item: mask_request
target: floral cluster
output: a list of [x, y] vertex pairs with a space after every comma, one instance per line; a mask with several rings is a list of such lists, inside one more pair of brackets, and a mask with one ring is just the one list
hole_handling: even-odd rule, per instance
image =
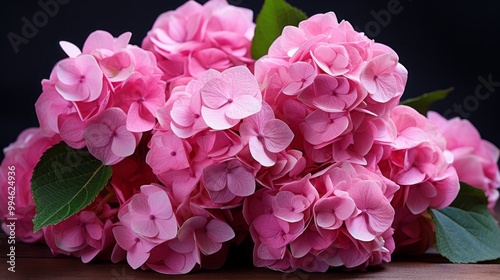
[[142, 47], [154, 53], [158, 61], [158, 65], [164, 72], [163, 79], [173, 86], [186, 83], [192, 77], [199, 78], [206, 70], [213, 69], [222, 71], [232, 66], [243, 65], [252, 68], [254, 61], [251, 57], [250, 50], [251, 43], [254, 33], [253, 13], [251, 10], [230, 5], [224, 0], [212, 0], [202, 5], [194, 1], [188, 1], [173, 11], [169, 11], [160, 15], [154, 23], [152, 28], [143, 40]]
[[[128, 44], [132, 34], [125, 33], [116, 38], [102, 30], [89, 35], [81, 50], [69, 42], [60, 42], [68, 57], [58, 62], [47, 80], [42, 81], [43, 91], [35, 105], [40, 127], [26, 130], [6, 149], [0, 179], [5, 182], [4, 166], [14, 163], [25, 174], [32, 174], [43, 152], [61, 140], [74, 149], [85, 148], [96, 158], [112, 168], [112, 178], [93, 202], [76, 214], [61, 222], [34, 233], [32, 220], [35, 213], [29, 178], [18, 182], [17, 210], [18, 220], [17, 237], [24, 242], [45, 242], [54, 253], [80, 257], [84, 263], [100, 257], [117, 262], [126, 260], [132, 268], [151, 269], [164, 274], [183, 274], [199, 268], [217, 268], [222, 266], [232, 246], [252, 239], [254, 265], [289, 272], [299, 269], [316, 272], [335, 267], [359, 269], [389, 261], [394, 252], [422, 253], [434, 244], [434, 228], [426, 209], [448, 207], [459, 193], [459, 180], [484, 190], [492, 210], [499, 196], [500, 174], [497, 164], [499, 149], [482, 138], [472, 124], [464, 120], [448, 120], [431, 111], [427, 118], [408, 106], [399, 105], [409, 75], [394, 50], [359, 33], [346, 21], [339, 22], [333, 12], [315, 15], [293, 27], [288, 25], [269, 48], [268, 54], [254, 62], [249, 53], [254, 27], [250, 10], [229, 5], [225, 0], [212, 0], [203, 5], [192, 1], [159, 16], [140, 47]], [[1, 210], [1, 217], [5, 222], [9, 215]]]
[[154, 55], [136, 46], [128, 45], [132, 33], [125, 33], [116, 38], [104, 31], [96, 31], [87, 38], [82, 49], [68, 42], [61, 42], [61, 46], [69, 57], [58, 62], [53, 69], [49, 80], [42, 81], [43, 91], [35, 105], [41, 129], [47, 134], [57, 134], [71, 147], [77, 149], [85, 147], [97, 158], [107, 165], [112, 165], [133, 154], [144, 132], [152, 130], [156, 122], [156, 111], [166, 102], [165, 82], [161, 80], [162, 72], [157, 66]]

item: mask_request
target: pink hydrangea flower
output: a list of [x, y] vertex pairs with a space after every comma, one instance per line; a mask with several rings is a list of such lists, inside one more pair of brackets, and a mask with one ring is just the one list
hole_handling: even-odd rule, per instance
[[197, 248], [205, 255], [211, 255], [219, 251], [222, 247], [222, 243], [226, 242], [234, 238], [235, 234], [232, 228], [225, 222], [217, 219], [204, 217], [205, 216], [195, 216], [188, 219], [184, 222], [179, 230], [178, 236], [180, 241], [191, 239], [193, 235], [196, 242]]
[[260, 111], [262, 107], [262, 97], [256, 79], [246, 67], [238, 66], [226, 70], [222, 72], [206, 82], [200, 90], [203, 103], [201, 107], [201, 114], [205, 122], [210, 128], [219, 130], [231, 128], [237, 124], [240, 120], [250, 116]]
[[196, 242], [193, 235], [191, 238], [184, 238], [182, 241], [176, 238], [158, 245], [151, 250], [150, 255], [144, 266], [152, 269], [157, 272], [164, 274], [171, 274], [175, 275], [180, 274], [186, 274], [192, 271], [201, 261], [200, 254], [196, 246]]
[[99, 197], [96, 201], [77, 214], [72, 216], [56, 225], [51, 225], [43, 228], [45, 240], [54, 255], [62, 254], [75, 256], [81, 258], [82, 262], [87, 263], [94, 259], [100, 253], [109, 250], [115, 243], [112, 232], [113, 223], [112, 220], [116, 213], [115, 209], [113, 209]]
[[152, 167], [155, 174], [163, 173], [172, 170], [180, 170], [189, 167], [189, 154], [191, 150], [191, 147], [187, 141], [179, 138], [173, 132], [168, 132], [162, 133], [158, 132], [153, 135], [149, 144], [150, 151], [147, 153], [146, 162]]
[[187, 77], [198, 77], [210, 68], [218, 71], [222, 71], [230, 67], [238, 65], [247, 65], [251, 67], [253, 63], [250, 54], [250, 47], [254, 32], [253, 12], [248, 9], [230, 5], [224, 0], [212, 0], [203, 5], [201, 5], [194, 1], [188, 1], [175, 10], [166, 12], [159, 16], [143, 41], [142, 48], [154, 52], [158, 60], [159, 67], [165, 72], [164, 79], [175, 84], [177, 80]]
[[169, 240], [173, 239], [177, 236], [178, 226], [177, 220], [168, 195], [164, 189], [158, 185], [145, 185], [140, 188], [140, 193], [136, 194], [125, 204], [121, 208], [118, 217], [120, 221], [113, 229], [114, 236], [117, 242], [113, 253], [114, 255], [113, 259], [118, 260], [120, 255], [125, 250], [128, 263], [135, 269], [144, 264], [150, 256], [150, 251], [157, 245]]
[[117, 108], [109, 108], [100, 115], [95, 117], [88, 121], [83, 132], [83, 136], [85, 140], [90, 153], [94, 156], [102, 161], [106, 165], [111, 165], [116, 163], [128, 156], [132, 155], [142, 135], [128, 131], [126, 127], [126, 114], [121, 110]]
[[254, 194], [256, 186], [253, 174], [247, 171], [238, 160], [234, 159], [230, 160], [208, 166], [203, 169], [202, 181], [211, 198], [214, 203], [225, 203], [232, 200], [237, 196], [244, 197]]
[[292, 271], [299, 268], [309, 271], [325, 271], [330, 267], [355, 267], [372, 265], [390, 261], [390, 255], [394, 250], [391, 227], [394, 217], [394, 210], [390, 203], [393, 196], [399, 187], [382, 176], [361, 166], [346, 163], [331, 166], [311, 177], [307, 176], [302, 179], [274, 190], [260, 189], [252, 196], [245, 199], [243, 213], [246, 220], [250, 225], [250, 233], [255, 243], [254, 252], [254, 265], [284, 271]]
[[[16, 217], [16, 240], [28, 243], [40, 242], [43, 238], [43, 231], [33, 232], [33, 219], [35, 215], [35, 205], [31, 191], [31, 178], [35, 167], [42, 155], [46, 150], [60, 141], [59, 135], [47, 135], [39, 128], [28, 128], [21, 133], [15, 142], [11, 144], [3, 150], [5, 156], [1, 164], [0, 178], [2, 195], [0, 195], [0, 203], [4, 206], [0, 210], [0, 217], [3, 221], [2, 226], [2, 230], [7, 234], [11, 233], [7, 226], [9, 223], [8, 218]], [[15, 206], [14, 216], [9, 215], [8, 208], [10, 194], [13, 194]], [[9, 180], [9, 175], [15, 178], [15, 189], [10, 188], [12, 180]]]
[[374, 58], [369, 61], [361, 72], [360, 77], [361, 82], [373, 99], [374, 100], [380, 102], [386, 102], [396, 97], [400, 97], [403, 92], [407, 77], [407, 70], [400, 64], [398, 64], [398, 58], [389, 53], [390, 54], [381, 55]]
[[[48, 133], [59, 133], [64, 142], [73, 148], [79, 149], [87, 146], [95, 156], [110, 165], [133, 153], [131, 135], [138, 141], [142, 135], [137, 133], [152, 130], [156, 122], [156, 111], [164, 105], [166, 97], [165, 89], [166, 85], [161, 79], [162, 71], [157, 67], [155, 58], [153, 54], [137, 47], [129, 45], [131, 33], [127, 32], [115, 39], [109, 32], [99, 30], [90, 34], [86, 40], [82, 50], [67, 41], [59, 43], [69, 57], [59, 62], [54, 68], [49, 79], [42, 82], [43, 91], [36, 104], [36, 109], [42, 129]], [[120, 117], [107, 121], [106, 125], [110, 126], [104, 134], [105, 127], [95, 124], [112, 114], [117, 115], [115, 108], [120, 108], [124, 113], [126, 121], [126, 126], [122, 128], [120, 123], [111, 123], [116, 121], [121, 122]], [[108, 139], [113, 132], [121, 137], [116, 137], [114, 146]], [[102, 148], [108, 144], [114, 148]], [[121, 139], [123, 143], [117, 144]], [[97, 137], [98, 133], [102, 138]], [[100, 129], [99, 133], [95, 132]]]
[[419, 255], [425, 253], [435, 242], [435, 234], [434, 225], [432, 222], [429, 214], [425, 212], [421, 214], [415, 215], [406, 207], [396, 207], [395, 218], [393, 225], [395, 229], [394, 235], [394, 239], [396, 246], [395, 253], [404, 253], [414, 255]]
[[156, 123], [156, 111], [165, 104], [165, 83], [157, 76], [145, 76], [137, 72], [126, 80], [122, 87], [115, 92], [116, 97], [115, 105], [123, 110], [127, 115], [127, 130], [134, 132], [142, 132], [151, 130]]
[[430, 121], [413, 109], [406, 106], [397, 106], [391, 112], [391, 117], [394, 121], [398, 134], [388, 159], [379, 165], [385, 176], [402, 186], [401, 191], [410, 194], [404, 196], [403, 204], [407, 205], [413, 214], [423, 213], [428, 207], [439, 208], [446, 207], [453, 201], [458, 193], [459, 187], [458, 177], [454, 168], [450, 164], [453, 158], [445, 151], [446, 141], [443, 136]]
[[65, 100], [72, 101], [92, 101], [98, 98], [102, 91], [103, 83], [103, 73], [96, 60], [92, 55], [84, 54], [74, 58], [68, 58], [59, 62], [55, 67], [55, 71], [57, 76], [57, 81], [55, 85], [56, 90]]
[[262, 108], [258, 113], [247, 118], [243, 121], [239, 128], [243, 143], [248, 143], [252, 157], [264, 166], [271, 166], [275, 164], [277, 159], [276, 154], [283, 151], [288, 147], [292, 140], [294, 135], [285, 122], [275, 118], [274, 114], [271, 108], [267, 103], [263, 103]]
[[361, 33], [356, 32], [347, 21], [338, 22], [333, 12], [313, 16], [299, 23], [298, 27], [287, 26], [271, 46], [268, 54], [256, 61], [255, 74], [263, 92], [263, 98], [271, 107], [278, 117], [290, 127], [296, 138], [290, 147], [304, 151], [306, 157], [318, 163], [346, 161], [375, 167], [386, 155], [386, 146], [393, 142], [396, 134], [392, 121], [389, 117], [390, 110], [397, 105], [407, 80], [407, 71], [398, 61], [398, 55], [387, 46], [374, 42]]
[[488, 209], [493, 210], [499, 195], [498, 187], [500, 187], [500, 174], [497, 163], [500, 155], [499, 149], [491, 143], [482, 139], [478, 131], [468, 120], [464, 120], [457, 118], [447, 120], [435, 112], [429, 112], [428, 117], [429, 121], [435, 124], [446, 140], [446, 150], [453, 154], [453, 159], [452, 166], [456, 169], [459, 180], [484, 191], [489, 201]]

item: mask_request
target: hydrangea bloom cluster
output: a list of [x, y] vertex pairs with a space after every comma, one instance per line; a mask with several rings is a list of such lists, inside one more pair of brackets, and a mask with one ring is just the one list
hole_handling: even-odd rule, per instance
[[338, 22], [334, 12], [325, 14], [318, 14], [300, 23], [298, 27], [287, 26], [280, 37], [272, 44], [267, 55], [256, 62], [255, 73], [263, 89], [264, 100], [269, 103], [278, 116], [292, 127], [296, 140], [291, 147], [304, 151], [309, 158], [318, 163], [333, 162], [349, 162], [374, 167], [385, 153], [382, 147], [394, 141], [396, 134], [395, 128], [389, 117], [390, 109], [398, 103], [407, 79], [407, 71], [398, 61], [398, 55], [387, 46], [374, 42], [358, 32], [346, 21]]
[[[5, 157], [1, 164], [0, 180], [3, 193], [0, 197], [0, 203], [5, 206], [0, 209], [0, 217], [2, 220], [2, 230], [7, 233], [10, 231], [5, 227], [9, 224], [7, 219], [10, 217], [8, 210], [8, 197], [4, 194], [11, 193], [15, 194], [15, 210], [14, 212], [16, 220], [16, 239], [28, 243], [38, 242], [43, 240], [43, 233], [40, 231], [33, 233], [33, 219], [35, 215], [35, 206], [30, 187], [32, 174], [36, 165], [45, 150], [58, 143], [60, 139], [57, 135], [49, 136], [44, 135], [40, 128], [28, 128], [21, 133], [16, 141], [3, 149]], [[12, 175], [17, 175], [14, 188], [10, 188], [8, 177]], [[14, 170], [8, 169], [14, 166]]]
[[[434, 226], [426, 209], [443, 209], [454, 200], [459, 190], [459, 180], [482, 189], [488, 197], [491, 210], [499, 197], [500, 174], [497, 164], [500, 150], [481, 138], [470, 122], [457, 119], [448, 121], [432, 111], [427, 118], [408, 106], [398, 105], [406, 84], [407, 73], [394, 50], [359, 33], [346, 21], [339, 22], [333, 12], [315, 15], [293, 27], [288, 25], [271, 46], [268, 53], [253, 64], [249, 51], [254, 29], [251, 10], [230, 6], [225, 0], [210, 0], [203, 6], [191, 0], [177, 9], [160, 15], [140, 47], [129, 45], [130, 32], [116, 38], [102, 30], [89, 35], [81, 50], [67, 41], [60, 44], [69, 57], [56, 64], [48, 80], [42, 82], [43, 91], [35, 106], [41, 128], [26, 129], [15, 143], [6, 148], [0, 176], [2, 188], [7, 188], [8, 166], [15, 165], [18, 173], [31, 174], [43, 152], [61, 140], [74, 149], [85, 149], [112, 169], [111, 179], [92, 203], [71, 217], [32, 234], [35, 206], [31, 195], [29, 177], [18, 176], [16, 202], [17, 238], [25, 242], [45, 241], [53, 253], [80, 257], [85, 264], [100, 256], [116, 262], [125, 260], [132, 268], [151, 269], [164, 274], [181, 274], [202, 268], [218, 268], [223, 265], [231, 246], [241, 244], [249, 236], [253, 242], [253, 259], [255, 266], [289, 272], [299, 269], [312, 272], [325, 271], [332, 267], [359, 269], [389, 261], [394, 252], [424, 253], [435, 242]], [[3, 207], [0, 214], [5, 223], [8, 216]], [[7, 205], [5, 196], [0, 196], [0, 201]]]
[[212, 0], [203, 5], [191, 0], [174, 10], [166, 12], [159, 16], [143, 41], [142, 47], [153, 52], [158, 60], [158, 65], [164, 72], [163, 79], [173, 85], [182, 84], [191, 77], [200, 77], [206, 70], [213, 69], [222, 71], [232, 66], [245, 65], [251, 68], [253, 64], [253, 60], [250, 55], [250, 47], [254, 32], [253, 14], [251, 10], [231, 5], [225, 0]]
[[498, 185], [500, 187], [500, 174], [497, 164], [500, 154], [499, 149], [487, 140], [482, 139], [478, 131], [468, 120], [460, 119], [457, 117], [450, 120], [447, 120], [436, 112], [428, 112], [428, 119], [436, 126], [446, 139], [446, 150], [454, 155], [452, 165], [456, 169], [459, 180], [484, 191], [489, 202], [488, 207], [492, 212], [499, 197]]
[[112, 165], [133, 154], [141, 138], [143, 132], [150, 131], [156, 123], [156, 112], [166, 101], [165, 82], [161, 80], [162, 72], [157, 66], [154, 55], [136, 46], [128, 45], [132, 33], [125, 33], [116, 38], [104, 31], [94, 31], [86, 40], [82, 50], [68, 42], [61, 42], [61, 46], [69, 57], [56, 64], [48, 80], [42, 81], [43, 91], [36, 103], [36, 109], [41, 129], [49, 135], [57, 134], [71, 147], [77, 149], [85, 147], [97, 158], [107, 165]]

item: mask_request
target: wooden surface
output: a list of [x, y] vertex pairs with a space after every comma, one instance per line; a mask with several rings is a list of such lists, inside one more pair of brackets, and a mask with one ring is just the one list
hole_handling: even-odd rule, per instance
[[113, 264], [107, 261], [98, 261], [87, 264], [83, 264], [80, 259], [61, 256], [53, 257], [46, 245], [16, 244], [16, 262], [15, 273], [7, 271], [6, 240], [2, 237], [1, 244], [1, 253], [0, 260], [1, 264], [0, 279], [110, 279], [123, 280], [128, 279], [132, 280], [145, 279], [204, 279], [217, 280], [228, 279], [234, 280], [249, 279], [266, 279], [299, 280], [356, 278], [369, 279], [493, 279], [500, 279], [500, 264], [451, 264], [437, 254], [431, 253], [417, 257], [402, 259], [397, 259], [390, 263], [371, 268], [365, 272], [348, 272], [330, 271], [326, 273], [312, 273], [298, 272], [287, 274], [277, 272], [261, 268], [253, 268], [249, 263], [232, 265], [216, 271], [200, 271], [180, 276], [167, 276], [151, 271], [132, 270], [126, 263]]
[[[167, 276], [151, 271], [133, 270], [124, 262], [116, 264], [106, 261], [95, 261], [89, 264], [83, 264], [80, 259], [61, 256], [53, 257], [50, 251], [44, 244], [16, 244], [16, 273], [7, 271], [7, 242], [4, 234], [0, 238], [0, 279], [114, 279], [118, 280], [161, 279], [182, 279], [219, 280], [228, 279], [232, 280], [251, 279], [311, 280], [316, 279], [340, 279], [344, 278], [357, 279], [469, 279], [477, 280], [488, 279], [500, 279], [500, 264], [489, 263], [477, 264], [455, 264], [449, 263], [439, 255], [431, 252], [422, 256], [400, 259], [395, 259], [390, 263], [371, 268], [365, 272], [350, 272], [330, 271], [326, 273], [312, 273], [298, 272], [286, 274], [261, 268], [254, 268], [248, 260], [240, 263], [234, 261], [229, 265], [216, 271], [199, 271], [187, 275], [175, 276]], [[496, 209], [500, 210], [500, 206]]]

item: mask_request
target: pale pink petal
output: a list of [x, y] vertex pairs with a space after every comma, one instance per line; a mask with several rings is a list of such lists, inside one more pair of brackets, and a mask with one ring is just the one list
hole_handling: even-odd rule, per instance
[[87, 233], [92, 239], [97, 240], [101, 240], [101, 239], [103, 235], [103, 227], [98, 224], [94, 222], [95, 223], [89, 223], [85, 225], [85, 230], [86, 228]]
[[377, 236], [369, 229], [368, 224], [367, 217], [364, 215], [360, 215], [349, 219], [345, 221], [346, 226], [348, 231], [352, 236], [354, 238], [361, 241], [371, 241]]
[[131, 225], [131, 229], [136, 233], [146, 237], [152, 238], [157, 236], [159, 232], [158, 228], [156, 225], [155, 221], [148, 216], [144, 217], [138, 217], [134, 219]]
[[232, 102], [233, 99], [232, 92], [229, 82], [221, 78], [213, 78], [206, 83], [201, 90], [201, 96], [204, 104], [209, 108], [213, 109], [217, 109], [223, 106], [229, 102]]
[[294, 136], [293, 132], [291, 130], [286, 123], [278, 119], [271, 119], [264, 123], [263, 129], [265, 148], [269, 151], [275, 153], [281, 152], [286, 149], [291, 142]]
[[173, 214], [172, 209], [169, 198], [166, 192], [162, 191], [156, 191], [155, 193], [148, 196], [148, 198], [147, 202], [150, 210], [149, 209], [150, 214], [155, 215], [157, 218], [166, 219], [170, 218]]
[[222, 130], [230, 128], [236, 125], [239, 121], [239, 120], [226, 117], [226, 111], [228, 107], [227, 105], [222, 108], [217, 110], [211, 109], [207, 107], [202, 107], [201, 110], [202, 116], [205, 122], [210, 128], [218, 130]]
[[231, 103], [227, 105], [229, 107], [226, 112], [226, 116], [232, 119], [242, 119], [252, 115], [260, 111], [262, 106], [262, 102], [254, 97], [249, 95], [242, 95], [235, 98]]
[[69, 42], [65, 41], [60, 41], [59, 44], [60, 46], [63, 50], [70, 58], [74, 58], [81, 54], [81, 50], [75, 45]]
[[84, 44], [83, 49], [83, 53], [87, 54], [90, 53], [95, 50], [103, 48], [104, 49], [113, 50], [114, 44], [114, 40], [113, 36], [109, 33], [105, 31], [99, 30], [97, 30], [90, 34], [87, 38]]
[[159, 231], [158, 236], [161, 240], [170, 240], [176, 237], [178, 232], [178, 225], [175, 216], [170, 216], [172, 217], [167, 220], [157, 220], [156, 225]]
[[135, 102], [130, 105], [129, 112], [128, 110], [127, 114], [126, 126], [129, 131], [134, 132], [142, 132], [151, 130], [154, 126], [156, 122], [155, 116], [150, 112], [142, 105]]
[[426, 178], [426, 174], [416, 167], [411, 167], [407, 170], [403, 171], [395, 176], [394, 179], [395, 182], [402, 185], [412, 185], [417, 184], [423, 182]]
[[252, 157], [256, 160], [262, 165], [268, 167], [274, 165], [276, 161], [277, 156], [269, 153], [265, 150], [264, 145], [257, 137], [251, 137], [249, 140], [249, 146]]

